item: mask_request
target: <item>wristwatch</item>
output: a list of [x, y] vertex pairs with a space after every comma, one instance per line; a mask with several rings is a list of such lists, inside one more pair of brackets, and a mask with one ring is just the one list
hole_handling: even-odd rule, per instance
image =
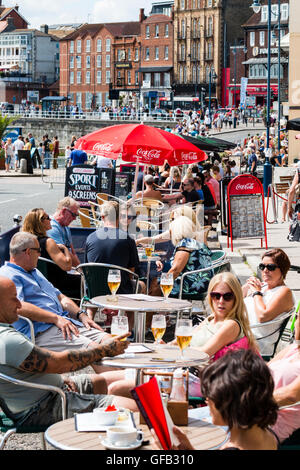
[[80, 309], [76, 315], [76, 319], [79, 320], [79, 316], [84, 313], [85, 314], [86, 314], [85, 310], [81, 309]]
[[260, 296], [263, 297], [263, 293], [259, 291], [255, 291], [252, 295], [253, 298], [255, 296], [258, 295]]

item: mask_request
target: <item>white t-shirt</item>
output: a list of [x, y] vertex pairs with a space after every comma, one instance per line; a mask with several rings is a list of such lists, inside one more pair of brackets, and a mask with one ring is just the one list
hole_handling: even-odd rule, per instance
[[24, 142], [22, 140], [18, 139], [13, 143], [13, 147], [16, 154], [18, 151], [19, 150], [23, 150], [24, 148]]
[[97, 165], [96, 163], [97, 168], [110, 168], [112, 164], [112, 160], [109, 159], [104, 157], [98, 156], [97, 157]]

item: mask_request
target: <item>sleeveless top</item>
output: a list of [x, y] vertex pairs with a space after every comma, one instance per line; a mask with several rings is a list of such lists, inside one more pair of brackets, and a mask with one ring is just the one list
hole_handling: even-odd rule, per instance
[[[217, 333], [219, 329], [223, 326], [224, 322], [220, 322], [214, 323], [212, 322], [213, 316], [211, 315], [203, 321], [200, 325], [195, 328], [190, 345], [193, 347], [203, 347], [206, 343], [209, 340]], [[245, 335], [238, 320], [233, 320], [238, 323], [240, 330], [238, 337], [233, 341], [235, 342], [243, 338]]]

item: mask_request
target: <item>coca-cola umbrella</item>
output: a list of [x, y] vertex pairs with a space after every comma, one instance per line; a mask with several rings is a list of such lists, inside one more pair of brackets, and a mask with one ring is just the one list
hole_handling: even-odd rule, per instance
[[112, 159], [121, 159], [128, 162], [136, 162], [136, 169], [133, 194], [136, 192], [138, 171], [140, 162], [141, 164], [160, 166], [167, 160], [170, 166], [176, 166], [186, 164], [196, 163], [207, 159], [205, 152], [178, 136], [158, 128], [149, 126], [142, 124], [121, 124], [100, 129], [78, 139], [74, 148], [83, 150], [89, 154], [102, 156]]

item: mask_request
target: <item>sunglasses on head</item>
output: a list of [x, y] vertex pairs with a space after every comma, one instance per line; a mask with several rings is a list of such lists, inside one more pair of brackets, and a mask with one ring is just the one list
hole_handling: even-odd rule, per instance
[[234, 294], [232, 292], [228, 292], [223, 294], [218, 292], [211, 292], [210, 295], [211, 299], [214, 300], [220, 300], [221, 296], [226, 302], [233, 300], [234, 298]]
[[275, 264], [268, 264], [260, 263], [258, 267], [262, 272], [266, 267], [268, 271], [274, 271], [279, 267]]

